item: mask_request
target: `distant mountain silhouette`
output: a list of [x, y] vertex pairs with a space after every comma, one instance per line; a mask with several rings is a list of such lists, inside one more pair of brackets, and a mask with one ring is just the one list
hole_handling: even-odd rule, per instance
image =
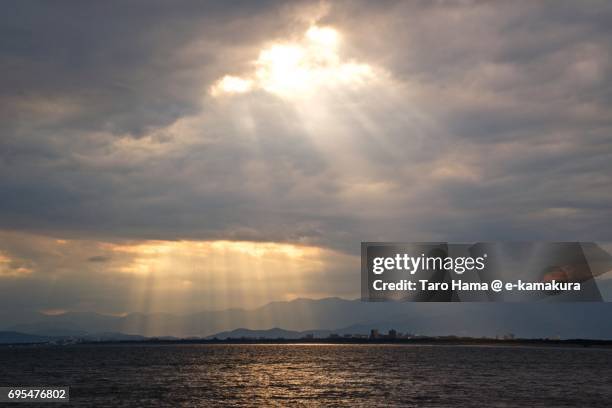
[[49, 341], [51, 339], [47, 336], [42, 336], [32, 335], [23, 333], [8, 331], [0, 331], [0, 344], [29, 344], [44, 343]]
[[209, 338], [226, 339], [230, 338], [235, 339], [245, 338], [254, 339], [261, 339], [259, 338], [272, 339], [282, 338], [285, 339], [296, 339], [302, 337], [301, 332], [284, 330], [279, 328], [274, 328], [266, 330], [253, 330], [242, 328], [241, 328], [230, 331], [222, 332], [209, 337]]
[[54, 335], [79, 331], [90, 333], [127, 333], [144, 336], [204, 337], [241, 328], [252, 330], [265, 330], [274, 327], [293, 332], [316, 331], [326, 331], [341, 334], [355, 333], [367, 334], [372, 327], [384, 331], [392, 328], [404, 332], [425, 335], [495, 336], [510, 333], [523, 337], [548, 337], [612, 339], [612, 303], [423, 303], [365, 302], [335, 298], [316, 299], [300, 299], [284, 302], [273, 302], [253, 310], [233, 309], [222, 311], [207, 311], [186, 315], [132, 313], [122, 317], [104, 315], [93, 313], [68, 313], [50, 316], [39, 314], [17, 325], [6, 325], [0, 320], [0, 330], [9, 330], [38, 335]]
[[73, 322], [64, 322], [60, 324], [52, 321], [40, 321], [38, 322], [14, 325], [7, 328], [9, 330], [16, 332], [45, 336], [70, 337], [86, 336], [88, 332], [80, 328]]
[[[64, 333], [53, 335], [39, 335], [13, 331], [0, 331], [0, 344], [32, 344], [52, 342], [66, 342], [67, 340], [94, 341], [126, 341], [143, 340], [147, 338], [143, 336], [112, 332], [104, 333], [88, 333], [81, 331], [75, 331], [70, 334], [62, 331], [56, 331], [50, 330], [50, 332], [59, 333]], [[41, 329], [37, 329], [39, 332]]]

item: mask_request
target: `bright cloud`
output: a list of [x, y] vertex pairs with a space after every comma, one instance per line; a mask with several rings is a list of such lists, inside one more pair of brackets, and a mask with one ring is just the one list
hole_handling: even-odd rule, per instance
[[311, 26], [299, 42], [276, 42], [262, 49], [254, 63], [254, 71], [244, 77], [225, 75], [215, 83], [211, 89], [211, 95], [216, 96], [223, 94], [243, 93], [258, 89], [287, 98], [303, 96], [315, 92], [321, 88], [334, 88], [340, 86], [348, 86], [355, 87], [374, 79], [378, 76], [374, 68], [367, 64], [348, 60], [343, 60], [340, 55], [341, 36], [337, 30], [329, 27]]
[[[3, 89], [0, 99], [0, 230], [24, 232], [24, 236], [0, 234], [0, 310], [27, 308], [117, 312], [141, 310], [245, 306], [293, 296], [358, 296], [358, 243], [363, 240], [592, 240], [609, 240], [612, 214], [611, 105], [608, 89], [612, 80], [611, 3], [569, 4], [552, 12], [545, 3], [431, 2], [335, 2], [316, 15], [298, 1], [282, 7], [251, 2], [212, 7], [204, 1], [181, 11], [162, 2], [151, 4], [147, 12], [119, 13], [112, 5], [97, 7], [97, 19], [82, 19], [81, 7], [19, 2], [19, 20], [14, 13], [0, 14], [10, 39], [1, 50]], [[265, 266], [271, 279], [249, 298], [217, 289], [243, 269], [225, 258]], [[252, 255], [271, 252], [261, 242], [300, 243], [319, 250], [304, 257]], [[17, 35], [25, 31], [37, 38], [34, 45]], [[204, 256], [198, 242], [209, 242], [210, 255]], [[102, 241], [119, 245], [123, 250], [111, 251]], [[49, 56], [61, 43], [64, 51]], [[295, 268], [285, 275], [285, 263]], [[50, 12], [56, 19], [39, 19]], [[330, 285], [322, 292], [321, 278]]]
[[[0, 298], [6, 298], [12, 291], [29, 289], [36, 302], [38, 310], [76, 310], [89, 308], [115, 314], [127, 311], [170, 311], [178, 313], [208, 309], [220, 309], [234, 307], [255, 307], [272, 300], [288, 300], [300, 297], [327, 297], [344, 291], [354, 296], [358, 291], [358, 273], [359, 257], [316, 246], [284, 243], [219, 240], [156, 240], [112, 241], [85, 239], [61, 239], [39, 235], [0, 231]], [[330, 271], [343, 275], [348, 273], [350, 278], [334, 280], [327, 285], [320, 285]], [[57, 292], [50, 293], [45, 289], [56, 284]], [[114, 301], [106, 298], [111, 293]]]

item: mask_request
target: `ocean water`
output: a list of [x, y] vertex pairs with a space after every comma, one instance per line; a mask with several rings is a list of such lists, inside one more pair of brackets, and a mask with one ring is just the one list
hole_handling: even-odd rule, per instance
[[[387, 345], [78, 345], [61, 347], [0, 347], [0, 386], [70, 386], [70, 406], [113, 407], [190, 406], [334, 406], [531, 407], [612, 407], [612, 349], [578, 348], [458, 346]], [[56, 407], [60, 404], [43, 404]]]

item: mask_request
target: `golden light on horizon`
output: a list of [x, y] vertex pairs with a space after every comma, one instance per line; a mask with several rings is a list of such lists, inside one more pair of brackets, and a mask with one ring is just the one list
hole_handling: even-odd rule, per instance
[[[173, 264], [185, 261], [203, 262], [207, 260], [223, 258], [231, 264], [246, 261], [250, 264], [261, 263], [275, 266], [280, 262], [284, 264], [293, 262], [298, 263], [304, 262], [315, 263], [324, 250], [318, 247], [271, 242], [235, 241], [224, 240], [206, 241], [148, 241], [122, 244], [108, 243], [103, 244], [104, 248], [114, 252], [125, 253], [131, 255], [131, 261], [120, 268], [120, 272], [141, 274], [146, 273], [156, 273], [164, 275], [180, 274], [183, 269], [172, 268]], [[273, 266], [271, 272], [276, 270]]]
[[[266, 241], [216, 240], [115, 240], [80, 239], [24, 233], [0, 232], [0, 238], [5, 244], [0, 250], [0, 278], [12, 281], [34, 279], [48, 282], [69, 281], [83, 286], [83, 292], [94, 295], [100, 291], [112, 291], [113, 302], [96, 305], [96, 299], [84, 298], [68, 304], [51, 297], [41, 310], [97, 310], [104, 313], [145, 312], [164, 312], [181, 313], [232, 308], [254, 308], [273, 301], [334, 296], [338, 292], [332, 287], [316, 285], [329, 278], [330, 274], [336, 277], [358, 269], [359, 257], [330, 248], [299, 243]], [[358, 292], [351, 280], [340, 288], [355, 297]], [[338, 285], [338, 277], [332, 283]]]
[[[105, 243], [105, 248], [124, 260], [113, 268], [116, 272], [135, 282], [140, 282], [132, 287], [132, 299], [137, 310], [189, 309], [194, 304], [205, 305], [205, 309], [221, 309], [239, 305], [247, 307], [263, 304], [272, 299], [289, 300], [296, 297], [317, 296], [306, 283], [325, 273], [328, 267], [338, 259], [353, 258], [325, 248], [287, 243], [219, 240], [211, 241], [145, 241], [129, 243]], [[195, 297], [196, 301], [189, 301]]]
[[214, 84], [210, 91], [213, 96], [219, 96], [223, 94], [239, 94], [248, 92], [258, 89], [286, 98], [302, 97], [310, 95], [322, 87], [332, 88], [342, 85], [356, 86], [374, 77], [374, 71], [370, 65], [351, 61], [342, 61], [339, 51], [341, 40], [341, 35], [336, 29], [329, 27], [320, 27], [315, 25], [308, 29], [301, 40], [293, 42], [287, 41], [274, 42], [262, 49], [254, 63], [254, 72], [244, 77], [229, 75], [225, 75]]

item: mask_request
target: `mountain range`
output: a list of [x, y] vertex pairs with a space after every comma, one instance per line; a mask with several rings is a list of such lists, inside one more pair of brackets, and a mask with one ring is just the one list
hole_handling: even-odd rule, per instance
[[383, 332], [392, 328], [400, 331], [424, 335], [494, 336], [509, 333], [522, 337], [547, 337], [612, 339], [612, 303], [422, 303], [366, 302], [336, 298], [300, 299], [283, 302], [273, 302], [255, 309], [231, 309], [220, 311], [206, 311], [186, 315], [133, 313], [123, 316], [114, 316], [95, 313], [82, 313], [70, 312], [56, 315], [34, 314], [16, 322], [8, 316], [0, 314], [0, 330], [42, 336], [82, 336], [99, 333], [120, 333], [142, 336], [206, 337], [240, 328], [259, 330], [274, 328], [297, 332], [314, 331], [343, 334], [367, 334], [373, 327]]

